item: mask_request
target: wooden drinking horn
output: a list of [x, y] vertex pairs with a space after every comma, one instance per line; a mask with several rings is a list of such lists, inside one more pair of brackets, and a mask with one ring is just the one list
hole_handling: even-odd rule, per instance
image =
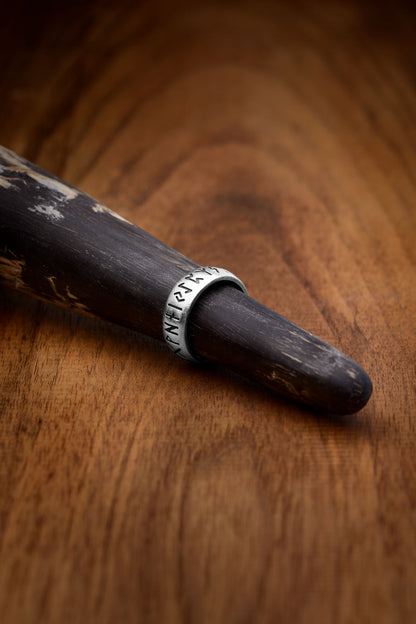
[[[5, 148], [0, 147], [0, 280], [8, 286], [41, 299], [131, 328], [162, 341], [162, 323], [166, 301], [174, 285], [186, 274], [194, 270], [198, 265], [80, 191]], [[194, 353], [200, 358], [226, 366], [241, 375], [257, 381], [284, 396], [325, 412], [343, 414], [356, 412], [366, 404], [372, 392], [371, 382], [365, 371], [355, 362], [333, 347], [260, 304], [231, 284], [224, 282], [208, 288], [196, 302], [188, 321], [188, 339]]]

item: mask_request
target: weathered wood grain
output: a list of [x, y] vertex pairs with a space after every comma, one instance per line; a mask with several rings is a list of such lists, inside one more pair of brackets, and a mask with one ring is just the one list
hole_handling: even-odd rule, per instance
[[[168, 296], [177, 282], [193, 272], [198, 265], [82, 192], [0, 145], [0, 283], [41, 299], [131, 328], [162, 340], [162, 326], [169, 325], [176, 332], [171, 316], [166, 320], [164, 311]], [[343, 414], [355, 413], [367, 403], [372, 391], [372, 384], [367, 374], [359, 365], [335, 348], [260, 304], [228, 283], [212, 286], [198, 299], [188, 321], [188, 338], [192, 350], [206, 362], [216, 362], [261, 383], [287, 397], [328, 413]], [[179, 284], [176, 306], [182, 305]]]
[[160, 343], [5, 290], [0, 290], [0, 380], [0, 620], [5, 623], [112, 622], [413, 622], [416, 609], [415, 276], [415, 12], [411, 2], [313, 2], [166, 3], [93, 3], [44, 6], [24, 12], [19, 2], [4, 9], [0, 26], [0, 142], [85, 191], [177, 250], [203, 264], [223, 265], [241, 277], [253, 297], [353, 356], [369, 371], [375, 390], [371, 402], [358, 416], [333, 421], [313, 415], [231, 376], [190, 367], [167, 354]]

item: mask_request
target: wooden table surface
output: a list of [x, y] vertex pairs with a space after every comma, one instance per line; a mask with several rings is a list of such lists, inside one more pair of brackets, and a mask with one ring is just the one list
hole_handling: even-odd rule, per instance
[[240, 276], [253, 297], [346, 352], [370, 372], [375, 390], [366, 408], [352, 417], [332, 418], [312, 413], [223, 371], [193, 369], [158, 342], [0, 288], [0, 620], [2, 624], [131, 623], [411, 623], [416, 619], [416, 430], [415, 371], [416, 269], [416, 10], [411, 2], [310, 1], [156, 2], [35, 3], [13, 2], [2, 11], [0, 47], [0, 143], [76, 185], [197, 262], [226, 267]]

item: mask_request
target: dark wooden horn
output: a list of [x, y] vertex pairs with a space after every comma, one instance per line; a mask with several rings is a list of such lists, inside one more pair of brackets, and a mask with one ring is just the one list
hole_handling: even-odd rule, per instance
[[[10, 151], [0, 147], [0, 279], [8, 286], [45, 300], [131, 328], [161, 340], [163, 309], [170, 290], [179, 279], [198, 265], [80, 191]], [[255, 380], [287, 397], [328, 412], [343, 414], [356, 412], [366, 404], [372, 392], [371, 382], [365, 371], [355, 362], [333, 347], [225, 283], [209, 289], [196, 303], [189, 322], [189, 334], [193, 348], [201, 357], [228, 367], [244, 376]]]

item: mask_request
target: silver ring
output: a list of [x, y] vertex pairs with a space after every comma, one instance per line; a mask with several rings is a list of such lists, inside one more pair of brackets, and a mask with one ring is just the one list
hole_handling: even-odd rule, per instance
[[163, 315], [163, 336], [170, 349], [181, 358], [194, 362], [201, 362], [200, 358], [192, 353], [189, 344], [187, 333], [187, 322], [191, 311], [196, 301], [202, 293], [215, 283], [224, 281], [229, 282], [238, 287], [242, 292], [247, 294], [247, 290], [241, 280], [228, 270], [208, 266], [197, 268], [180, 279], [171, 290], [166, 303]]

